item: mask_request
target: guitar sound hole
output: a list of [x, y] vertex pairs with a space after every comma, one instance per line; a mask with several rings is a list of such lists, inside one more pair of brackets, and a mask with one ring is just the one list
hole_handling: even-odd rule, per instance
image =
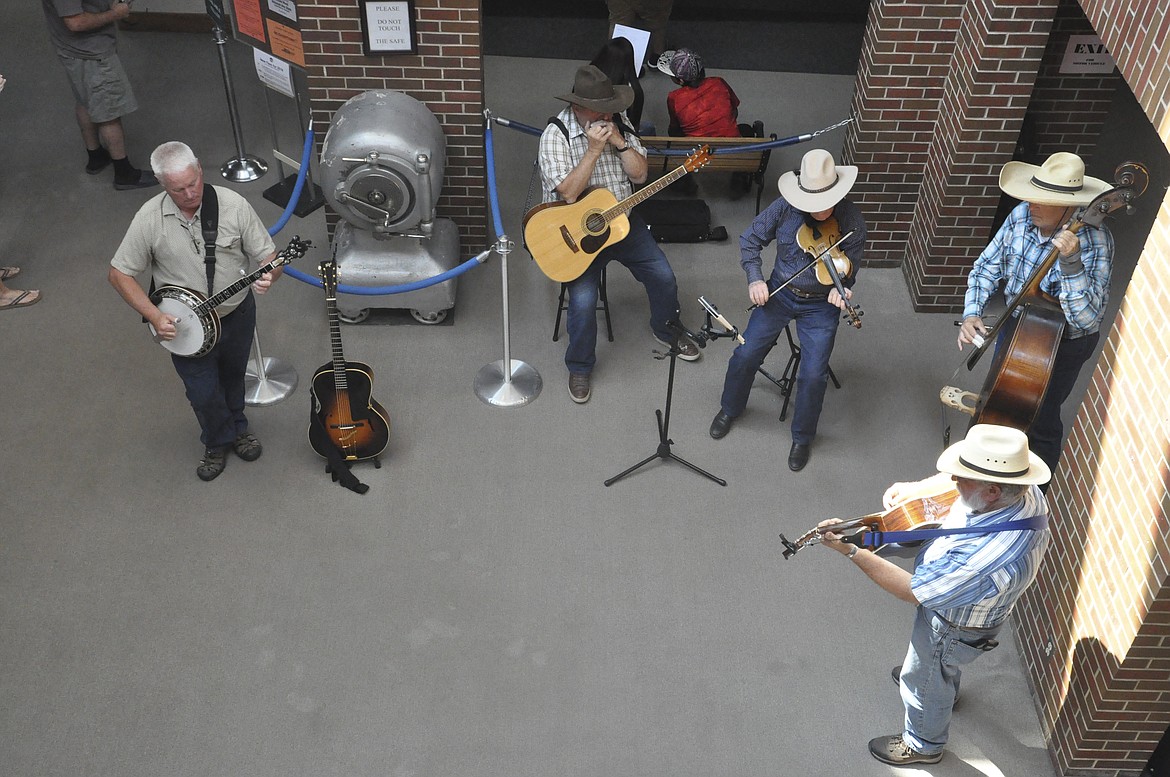
[[586, 230], [591, 234], [598, 234], [605, 230], [607, 225], [605, 218], [600, 212], [593, 212], [586, 217], [585, 224]]

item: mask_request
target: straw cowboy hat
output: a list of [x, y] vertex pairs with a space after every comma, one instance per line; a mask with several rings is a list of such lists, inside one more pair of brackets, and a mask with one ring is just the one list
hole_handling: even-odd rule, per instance
[[591, 65], [583, 65], [576, 72], [572, 93], [556, 96], [556, 98], [600, 113], [615, 113], [623, 111], [633, 103], [634, 95], [632, 87], [624, 85], [615, 86], [610, 79], [598, 67]]
[[1058, 152], [1053, 154], [1040, 166], [1014, 161], [1006, 163], [1000, 172], [999, 185], [1002, 191], [1019, 200], [1037, 204], [1064, 206], [1075, 206], [1086, 205], [1102, 193], [1110, 189], [1111, 185], [1102, 180], [1086, 176], [1083, 162], [1078, 155], [1066, 152]]
[[980, 481], [1029, 485], [1047, 483], [1051, 477], [1051, 470], [1037, 455], [1029, 451], [1027, 435], [1023, 432], [1010, 427], [987, 424], [978, 424], [970, 428], [964, 440], [948, 447], [938, 458], [936, 466], [940, 472]]
[[823, 149], [814, 149], [807, 152], [802, 159], [799, 171], [786, 172], [779, 178], [778, 185], [779, 191], [786, 201], [798, 209], [807, 213], [816, 213], [833, 207], [845, 197], [856, 181], [858, 170], [856, 166], [836, 165], [831, 154]]

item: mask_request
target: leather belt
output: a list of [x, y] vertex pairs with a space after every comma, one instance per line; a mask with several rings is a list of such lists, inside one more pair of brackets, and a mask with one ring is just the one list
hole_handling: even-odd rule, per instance
[[809, 292], [793, 287], [789, 287], [788, 290], [794, 295], [803, 299], [818, 299], [822, 300], [827, 298], [827, 293], [815, 293]]

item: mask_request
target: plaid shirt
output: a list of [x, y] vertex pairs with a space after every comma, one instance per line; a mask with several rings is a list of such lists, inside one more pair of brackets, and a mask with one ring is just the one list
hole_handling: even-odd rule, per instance
[[[558, 126], [551, 123], [544, 129], [539, 142], [539, 161], [542, 185], [542, 202], [559, 201], [563, 199], [555, 189], [583, 159], [588, 149], [588, 140], [570, 105], [560, 112], [557, 117], [564, 125], [568, 132], [568, 141]], [[603, 152], [595, 165], [589, 180], [589, 186], [598, 186], [608, 189], [619, 201], [633, 194], [633, 187], [622, 167], [620, 156], [617, 151], [610, 146]], [[647, 156], [644, 147], [634, 133], [626, 133], [622, 139], [638, 153]], [[629, 126], [623, 115], [622, 120]]]
[[[911, 581], [911, 590], [920, 603], [956, 626], [971, 628], [991, 628], [999, 625], [1008, 617], [1015, 603], [1035, 578], [1049, 542], [1049, 529], [1039, 530], [1005, 531], [978, 535], [955, 535], [940, 537], [930, 542], [919, 555]], [[971, 514], [957, 501], [941, 524], [943, 528], [970, 526], [987, 526], [1049, 513], [1047, 503], [1038, 488], [1030, 486], [1022, 499], [1005, 508], [981, 514]]]
[[[989, 299], [1002, 280], [1006, 278], [1005, 297], [1009, 302], [1017, 295], [1032, 272], [1053, 248], [1050, 238], [1044, 238], [1032, 223], [1027, 202], [1022, 202], [1012, 210], [1007, 219], [976, 261], [968, 279], [968, 287], [965, 298], [964, 317], [981, 316]], [[1113, 240], [1108, 228], [1085, 226], [1077, 234], [1080, 244], [1079, 258], [1084, 268], [1072, 274], [1064, 272], [1061, 261], [1056, 262], [1040, 284], [1040, 289], [1058, 299], [1068, 324], [1067, 338], [1077, 338], [1097, 331], [1103, 317], [1108, 297], [1113, 251]]]

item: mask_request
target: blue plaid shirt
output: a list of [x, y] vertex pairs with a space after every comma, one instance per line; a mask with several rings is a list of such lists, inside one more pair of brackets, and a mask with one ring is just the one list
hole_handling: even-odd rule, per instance
[[[1032, 272], [1053, 248], [1051, 239], [1043, 237], [1032, 223], [1027, 202], [1021, 202], [1012, 210], [1007, 219], [976, 261], [969, 276], [963, 316], [982, 316], [989, 299], [1001, 281], [1006, 278], [1005, 297], [1009, 302], [1017, 295]], [[1097, 332], [1104, 314], [1108, 296], [1113, 253], [1113, 240], [1108, 228], [1085, 226], [1077, 233], [1080, 243], [1079, 259], [1082, 268], [1069, 274], [1063, 267], [1070, 261], [1056, 261], [1041, 283], [1041, 290], [1058, 299], [1068, 325], [1066, 337], [1075, 338]], [[1070, 258], [1075, 264], [1078, 254]]]
[[[1050, 537], [1049, 529], [1039, 530], [1005, 531], [978, 535], [955, 535], [940, 537], [928, 543], [919, 555], [911, 581], [911, 590], [920, 603], [954, 625], [970, 628], [991, 628], [999, 625], [1008, 617], [1015, 603], [1034, 579], [1047, 549]], [[955, 503], [947, 517], [941, 524], [942, 528], [986, 526], [1048, 514], [1048, 504], [1039, 489], [1033, 486], [1026, 491], [1022, 499], [1003, 509], [972, 515], [960, 501]]]
[[[790, 204], [781, 196], [756, 217], [740, 238], [741, 263], [749, 285], [753, 282], [765, 280], [762, 270], [764, 247], [776, 241], [776, 260], [768, 284], [772, 291], [807, 265], [811, 258], [797, 242], [797, 234], [805, 222], [806, 214]], [[867, 232], [863, 217], [857, 205], [846, 198], [834, 205], [833, 216], [837, 221], [840, 234], [854, 233], [840, 245], [853, 267], [853, 272], [841, 281], [845, 288], [853, 288], [864, 257], [864, 248]], [[807, 293], [827, 293], [830, 287], [818, 283], [815, 266], [807, 269], [794, 280], [791, 286]]]

